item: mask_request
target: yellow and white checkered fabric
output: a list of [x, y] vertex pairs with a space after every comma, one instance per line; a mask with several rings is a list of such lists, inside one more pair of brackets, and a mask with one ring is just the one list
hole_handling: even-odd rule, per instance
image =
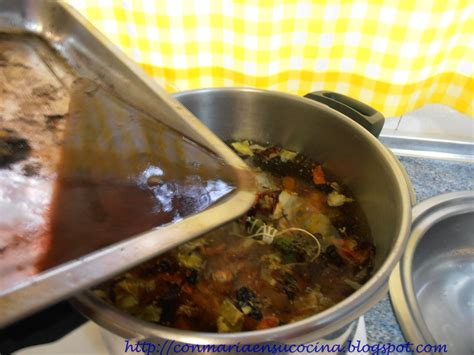
[[311, 91], [324, 89], [336, 91], [356, 98], [383, 112], [387, 116], [399, 115], [428, 103], [442, 103], [453, 107], [462, 112], [473, 115], [474, 86], [473, 70], [474, 62], [474, 2], [470, 0], [369, 0], [364, 1], [330, 0], [325, 1], [287, 0], [273, 1], [255, 0], [66, 0], [170, 91], [206, 87], [235, 86], [249, 86], [283, 91], [301, 95]]

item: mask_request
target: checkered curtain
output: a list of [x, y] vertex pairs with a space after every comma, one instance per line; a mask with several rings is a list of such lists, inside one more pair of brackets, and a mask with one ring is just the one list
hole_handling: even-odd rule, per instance
[[66, 0], [170, 91], [207, 87], [236, 86], [249, 86], [282, 91], [300, 95], [316, 90], [333, 90], [356, 98], [383, 112], [387, 116], [399, 115], [428, 103], [442, 103], [453, 107], [462, 112], [473, 115], [474, 86], [473, 72], [474, 60], [474, 2], [469, 0], [393, 0], [347, 1], [343, 0], [321, 1], [289, 0], [274, 1], [204, 0]]

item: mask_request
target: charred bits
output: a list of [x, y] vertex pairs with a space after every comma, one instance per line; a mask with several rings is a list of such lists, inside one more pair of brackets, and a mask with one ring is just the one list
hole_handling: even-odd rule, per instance
[[31, 148], [27, 140], [18, 136], [13, 130], [5, 129], [0, 129], [0, 167], [19, 161], [24, 159], [28, 156], [31, 151]]

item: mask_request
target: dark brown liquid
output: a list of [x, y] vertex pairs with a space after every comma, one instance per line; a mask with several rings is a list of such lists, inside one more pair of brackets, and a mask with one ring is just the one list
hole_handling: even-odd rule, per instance
[[103, 89], [87, 81], [81, 81], [73, 87], [62, 155], [50, 210], [49, 239], [46, 253], [37, 266], [43, 270], [167, 223], [178, 221], [187, 216], [201, 211], [232, 191], [237, 184], [236, 173], [212, 153], [197, 145], [153, 118], [119, 100]]

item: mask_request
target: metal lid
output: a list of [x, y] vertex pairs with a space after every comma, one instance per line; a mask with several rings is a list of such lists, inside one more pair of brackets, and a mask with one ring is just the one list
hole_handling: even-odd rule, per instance
[[389, 283], [391, 300], [403, 332], [407, 340], [415, 344], [446, 345], [448, 352], [455, 354], [466, 354], [472, 352], [474, 345], [473, 339], [474, 251], [474, 191], [465, 191], [446, 194], [429, 199], [416, 206], [413, 211], [412, 233], [405, 252], [400, 262], [392, 273]]

